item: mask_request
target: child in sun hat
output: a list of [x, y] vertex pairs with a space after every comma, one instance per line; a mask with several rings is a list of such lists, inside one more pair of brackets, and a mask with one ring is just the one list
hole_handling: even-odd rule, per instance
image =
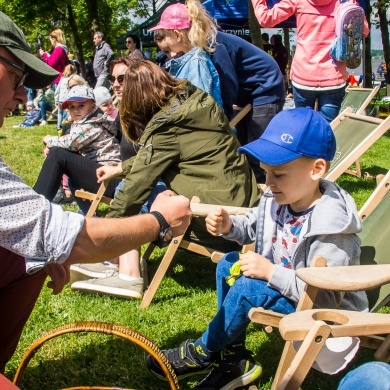
[[[66, 100], [62, 104], [62, 109], [69, 109], [73, 121], [69, 134], [61, 136], [54, 136], [48, 135], [44, 137], [43, 142], [46, 146], [45, 152], [49, 152], [34, 187], [35, 191], [43, 195], [49, 200], [53, 200], [60, 185], [62, 175], [66, 174], [70, 178], [69, 187], [75, 189], [82, 188], [84, 183], [90, 180], [96, 183], [96, 169], [103, 165], [117, 165], [120, 161], [119, 143], [116, 137], [116, 128], [113, 119], [107, 114], [98, 109], [92, 89], [85, 85], [76, 85], [69, 90]], [[80, 208], [86, 213], [89, 206], [86, 202], [76, 199]], [[90, 175], [85, 174], [90, 171]]]
[[[177, 348], [169, 349], [164, 352], [179, 378], [210, 371], [208, 375], [195, 389], [234, 388], [253, 383], [261, 374], [262, 368], [245, 346], [246, 328], [250, 322], [248, 314], [251, 307], [260, 307], [284, 314], [294, 313], [305, 283], [296, 277], [295, 270], [302, 267], [308, 267], [317, 254], [328, 259], [328, 266], [345, 266], [359, 264], [360, 242], [356, 234], [362, 229], [353, 198], [337, 185], [322, 178], [325, 174], [336, 150], [336, 141], [331, 127], [320, 114], [309, 108], [298, 108], [280, 112], [273, 118], [263, 134], [259, 139], [239, 148], [239, 152], [251, 155], [257, 159], [266, 173], [267, 192], [261, 197], [259, 206], [251, 209], [245, 216], [231, 216], [220, 206], [206, 217], [207, 230], [213, 235], [236, 241], [242, 245], [255, 241], [255, 250], [240, 255], [236, 252], [228, 253], [217, 265], [217, 283], [218, 311], [201, 337], [196, 340], [186, 340]], [[315, 305], [321, 308], [335, 308], [364, 311], [369, 306], [364, 292], [342, 294], [329, 291], [319, 291]], [[163, 373], [157, 362], [150, 355], [146, 361], [149, 369], [157, 377], [162, 377]]]
[[93, 92], [94, 93], [96, 105], [104, 112], [108, 114], [112, 119], [116, 118], [118, 114], [118, 109], [114, 106], [113, 102], [112, 97], [109, 90], [105, 87], [104, 86], [100, 86], [100, 87], [95, 88]]

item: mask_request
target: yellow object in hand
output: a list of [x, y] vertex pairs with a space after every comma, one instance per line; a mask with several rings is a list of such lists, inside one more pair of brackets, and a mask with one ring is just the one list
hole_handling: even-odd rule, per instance
[[229, 268], [230, 275], [225, 278], [225, 279], [227, 283], [230, 287], [235, 283], [236, 279], [237, 279], [242, 275], [240, 266], [239, 261], [237, 261]]

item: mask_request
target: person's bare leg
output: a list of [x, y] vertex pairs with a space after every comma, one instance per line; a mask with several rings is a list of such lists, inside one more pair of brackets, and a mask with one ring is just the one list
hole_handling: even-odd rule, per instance
[[141, 252], [140, 248], [138, 248], [119, 256], [119, 272], [121, 275], [125, 275], [137, 278], [141, 278], [140, 269], [140, 260]]

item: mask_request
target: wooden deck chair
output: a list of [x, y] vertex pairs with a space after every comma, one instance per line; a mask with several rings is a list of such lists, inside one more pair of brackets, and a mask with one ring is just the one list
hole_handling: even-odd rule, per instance
[[[379, 192], [382, 199], [374, 210], [367, 208], [370, 212], [363, 220], [363, 231], [359, 235], [362, 241], [361, 248], [361, 266], [318, 268], [326, 266], [326, 260], [322, 258], [313, 259], [313, 267], [303, 268], [296, 271], [298, 277], [307, 283], [305, 290], [298, 303], [295, 315], [291, 321], [281, 314], [259, 308], [255, 308], [250, 311], [249, 316], [252, 321], [265, 325], [268, 332], [273, 327], [278, 327], [286, 342], [280, 362], [274, 380], [273, 389], [297, 389], [306, 376], [322, 345], [318, 344], [312, 346], [311, 337], [318, 332], [326, 332], [317, 335], [319, 340], [330, 335], [336, 337], [347, 332], [351, 335], [361, 336], [361, 346], [377, 349], [376, 358], [387, 362], [390, 358], [390, 337], [368, 337], [369, 335], [384, 334], [390, 333], [390, 318], [389, 314], [369, 317], [370, 313], [362, 313], [342, 312], [339, 317], [327, 317], [322, 313], [335, 312], [326, 310], [312, 311], [313, 305], [318, 289], [326, 289], [342, 291], [357, 291], [366, 290], [369, 301], [370, 312], [374, 313], [390, 301], [390, 258], [388, 254], [388, 237], [390, 237], [390, 226], [388, 222], [390, 215], [390, 196], [383, 196], [383, 191], [379, 189], [381, 185], [385, 187], [386, 180], [382, 180], [380, 185], [367, 202], [378, 203], [375, 197]], [[296, 319], [306, 321], [311, 326], [300, 333], [300, 341], [305, 340], [297, 353], [291, 342], [297, 341], [297, 333], [289, 333]], [[327, 319], [341, 324], [341, 328], [336, 329], [315, 321], [323, 321]], [[300, 363], [304, 355], [308, 362], [305, 366]], [[366, 328], [368, 333], [363, 329], [366, 324], [371, 324]], [[308, 309], [311, 313], [302, 313]]]
[[381, 119], [353, 113], [351, 108], [347, 108], [332, 121], [331, 126], [335, 135], [337, 148], [335, 157], [331, 163], [329, 171], [327, 172], [326, 179], [333, 181], [337, 179], [343, 172], [348, 173], [356, 176], [361, 177], [361, 171], [357, 172], [349, 169], [351, 165], [359, 159], [365, 151], [367, 151], [386, 131], [390, 129], [390, 119], [383, 120]]
[[379, 91], [379, 87], [375, 86], [374, 88], [354, 88], [348, 87], [346, 90], [346, 94], [341, 104], [340, 113], [348, 107], [352, 108], [354, 113], [359, 114], [364, 114], [367, 107]]
[[[360, 114], [364, 115], [366, 109], [371, 102], [373, 98], [377, 95], [379, 91], [379, 87], [375, 86], [374, 88], [353, 88], [349, 87], [346, 91], [346, 95], [341, 105], [340, 113], [344, 111], [347, 107], [351, 107], [353, 113]], [[356, 171], [356, 176], [361, 178], [361, 170], [360, 163], [359, 159], [355, 161]]]

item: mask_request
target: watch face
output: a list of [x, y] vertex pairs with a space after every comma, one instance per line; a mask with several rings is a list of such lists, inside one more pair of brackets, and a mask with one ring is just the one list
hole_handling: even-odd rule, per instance
[[169, 244], [171, 241], [173, 237], [173, 231], [172, 227], [167, 227], [163, 233], [162, 231], [162, 236], [163, 236], [162, 240], [164, 243], [165, 244]]

